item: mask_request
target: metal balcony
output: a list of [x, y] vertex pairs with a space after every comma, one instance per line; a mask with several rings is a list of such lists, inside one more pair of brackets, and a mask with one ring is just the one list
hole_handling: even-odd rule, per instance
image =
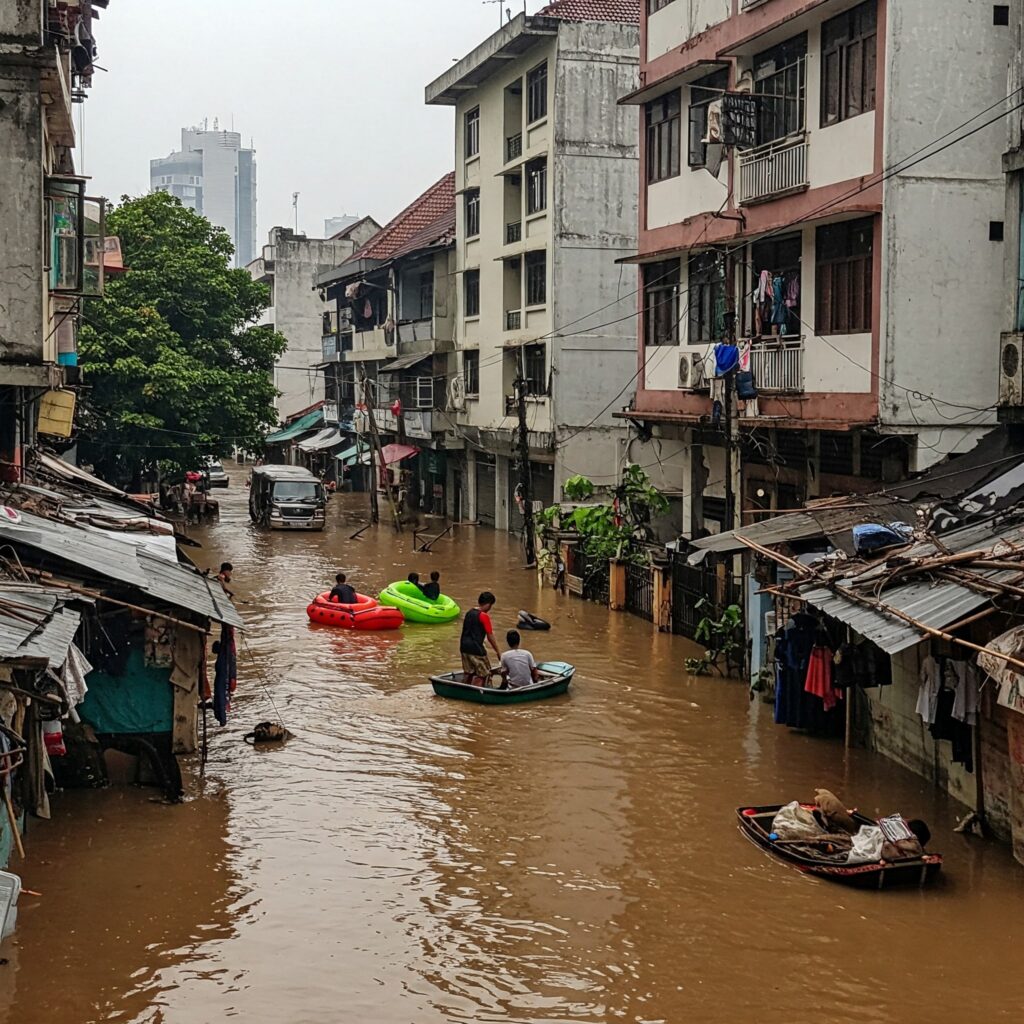
[[514, 160], [520, 157], [523, 151], [523, 142], [521, 132], [506, 138], [506, 163]]
[[506, 244], [513, 244], [522, 240], [522, 225], [521, 221], [508, 223], [506, 226]]
[[740, 153], [738, 158], [739, 180], [739, 201], [741, 205], [751, 205], [805, 189], [809, 186], [808, 169], [808, 139], [806, 134], [801, 133]]
[[755, 385], [759, 392], [800, 393], [804, 391], [803, 361], [803, 338], [799, 336], [785, 336], [776, 338], [764, 338], [752, 341], [751, 350], [751, 366]]

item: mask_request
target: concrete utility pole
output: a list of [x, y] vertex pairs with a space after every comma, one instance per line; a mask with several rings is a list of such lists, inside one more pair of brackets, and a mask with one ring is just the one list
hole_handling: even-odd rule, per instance
[[535, 537], [529, 455], [529, 443], [526, 406], [526, 396], [528, 383], [525, 377], [524, 350], [520, 346], [519, 368], [514, 385], [516, 393], [518, 418], [519, 487], [523, 508], [525, 539], [525, 548], [527, 568], [536, 566]]
[[[366, 405], [372, 442], [371, 447], [371, 518], [374, 523], [379, 523], [379, 510], [376, 490], [379, 482], [378, 471], [378, 459], [382, 471], [386, 469], [378, 430], [374, 413], [374, 397], [371, 390], [371, 383], [364, 370], [363, 383], [364, 402]], [[395, 506], [391, 487], [387, 486], [385, 490], [391, 510], [395, 529], [402, 533], [402, 526]]]

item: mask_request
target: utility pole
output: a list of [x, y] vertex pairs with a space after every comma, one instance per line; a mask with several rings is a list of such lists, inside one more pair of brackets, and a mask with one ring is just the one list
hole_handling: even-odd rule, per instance
[[528, 385], [524, 370], [524, 349], [519, 347], [519, 368], [514, 385], [516, 392], [518, 419], [519, 485], [523, 507], [525, 542], [525, 549], [527, 568], [533, 568], [536, 564], [535, 537], [529, 455], [529, 442], [526, 405], [526, 394]]
[[[363, 381], [364, 399], [367, 408], [369, 424], [372, 441], [371, 467], [373, 477], [371, 491], [371, 514], [374, 522], [379, 522], [379, 513], [377, 504], [376, 491], [379, 480], [377, 467], [379, 463], [382, 472], [387, 469], [384, 459], [378, 430], [374, 412], [374, 402], [369, 379], [364, 373]], [[387, 486], [385, 490], [392, 514], [394, 526], [398, 532], [402, 532], [402, 526], [395, 505], [391, 487]]]
[[299, 192], [293, 192], [292, 201], [294, 216], [294, 228], [295, 234], [298, 234], [298, 202], [300, 194]]
[[[377, 491], [377, 474], [376, 449], [371, 440], [369, 447], [371, 472], [370, 477], [370, 506], [371, 522], [375, 524], [379, 523], [379, 511]], [[367, 409], [368, 423], [373, 421], [372, 405], [368, 379], [365, 374], [365, 370], [360, 364], [360, 371], [361, 377], [360, 386], [363, 396], [363, 403]], [[357, 464], [361, 463], [360, 440], [361, 435], [357, 434]]]

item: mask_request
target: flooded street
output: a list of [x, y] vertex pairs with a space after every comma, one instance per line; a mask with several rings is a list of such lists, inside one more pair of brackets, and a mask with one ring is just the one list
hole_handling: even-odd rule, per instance
[[[763, 1019], [834, 1024], [901, 1021], [1019, 1021], [1024, 1010], [1024, 871], [1001, 846], [951, 834], [958, 808], [923, 781], [872, 754], [776, 728], [766, 705], [748, 703], [742, 684], [687, 678], [681, 667], [689, 645], [634, 618], [539, 590], [509, 535], [465, 527], [424, 555], [385, 526], [348, 540], [366, 514], [366, 495], [333, 498], [323, 535], [257, 532], [248, 523], [241, 470], [234, 466], [219, 524], [196, 532], [202, 565], [231, 559], [248, 632], [239, 650], [240, 689], [228, 728], [212, 732], [210, 763], [198, 797], [177, 808], [153, 802], [154, 790], [59, 794], [52, 822], [32, 822], [24, 884], [44, 895], [22, 898], [19, 930], [0, 969], [0, 1021], [200, 1023], [236, 1017], [251, 1024], [613, 1021], [730, 1024]], [[371, 593], [412, 570], [441, 570], [443, 588], [467, 608], [482, 588], [496, 591], [495, 628], [501, 639], [522, 606], [554, 621], [552, 632], [525, 638], [538, 658], [565, 658], [579, 668], [570, 696], [519, 708], [484, 707], [435, 699], [425, 677], [458, 661], [458, 623], [367, 635], [309, 626], [304, 606], [342, 568], [360, 591]], [[812, 796], [815, 786], [831, 787], [868, 812], [925, 816], [946, 859], [946, 881], [929, 891], [856, 892], [803, 878], [743, 840], [734, 825], [737, 805]], [[283, 748], [257, 752], [241, 739], [256, 722], [279, 715], [296, 736]]]

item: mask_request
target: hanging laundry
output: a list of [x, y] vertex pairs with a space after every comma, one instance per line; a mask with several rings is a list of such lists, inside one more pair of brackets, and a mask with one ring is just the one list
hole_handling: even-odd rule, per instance
[[785, 304], [784, 283], [784, 279], [780, 276], [774, 276], [772, 283], [772, 308], [771, 323], [776, 326], [786, 326], [789, 314]]
[[934, 723], [937, 709], [938, 695], [942, 685], [942, 672], [940, 662], [930, 654], [922, 660], [919, 675], [920, 682], [918, 698], [915, 709], [916, 713], [921, 717], [925, 724], [930, 725]]
[[735, 370], [739, 361], [739, 354], [738, 347], [733, 344], [722, 343], [715, 346], [715, 375], [721, 377]]
[[833, 683], [833, 652], [826, 646], [815, 646], [809, 657], [807, 674], [805, 684], [805, 691], [822, 699], [825, 712], [830, 711], [843, 698], [843, 691], [836, 688]]

